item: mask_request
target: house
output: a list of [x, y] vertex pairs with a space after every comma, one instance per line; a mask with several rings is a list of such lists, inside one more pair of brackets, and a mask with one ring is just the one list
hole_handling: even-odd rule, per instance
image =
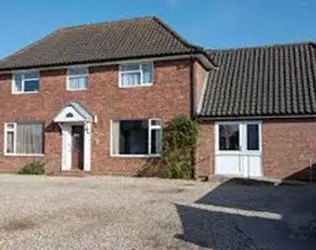
[[215, 174], [236, 175], [250, 177], [265, 176], [279, 178], [309, 177], [310, 167], [316, 159], [316, 131], [314, 118], [316, 113], [316, 56], [314, 43], [289, 44], [252, 48], [224, 50], [208, 50], [190, 43], [155, 16], [59, 29], [31, 45], [0, 61], [0, 97], [2, 101], [0, 111], [0, 142], [0, 172], [14, 172], [27, 162], [38, 160], [46, 162], [50, 173], [79, 169], [94, 174], [133, 175], [147, 163], [150, 158], [160, 156], [162, 145], [162, 127], [176, 115], [183, 114], [198, 118], [201, 122], [196, 157], [196, 176], [209, 176]]

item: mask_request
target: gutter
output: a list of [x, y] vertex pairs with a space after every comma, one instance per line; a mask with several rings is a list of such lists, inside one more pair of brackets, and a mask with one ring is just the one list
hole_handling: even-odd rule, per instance
[[190, 54], [190, 117], [192, 118], [196, 115], [195, 112], [195, 79], [194, 74], [195, 76], [194, 67], [194, 58], [192, 54]]
[[194, 56], [201, 64], [205, 69], [209, 67], [198, 57], [203, 53], [181, 53], [183, 54], [165, 55], [150, 56], [136, 57], [125, 58], [114, 60], [116, 59], [104, 60], [87, 61], [79, 62], [73, 62], [56, 64], [48, 65], [42, 65], [22, 67], [12, 67], [4, 68], [0, 69], [0, 74], [9, 74], [19, 72], [24, 72], [36, 70], [37, 71], [55, 70], [68, 68], [69, 67], [89, 67], [100, 66], [113, 65], [140, 61], [144, 62], [149, 61], [179, 60], [186, 59], [190, 59]]

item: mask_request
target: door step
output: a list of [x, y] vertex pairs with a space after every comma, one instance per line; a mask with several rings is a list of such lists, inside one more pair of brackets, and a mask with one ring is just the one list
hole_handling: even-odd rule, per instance
[[73, 177], [83, 177], [88, 176], [91, 174], [86, 172], [82, 170], [73, 169], [75, 170], [73, 170], [61, 171], [48, 174], [51, 176], [56, 176]]

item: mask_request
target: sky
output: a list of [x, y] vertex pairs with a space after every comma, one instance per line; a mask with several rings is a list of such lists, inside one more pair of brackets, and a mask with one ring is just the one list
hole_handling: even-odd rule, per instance
[[152, 15], [158, 16], [189, 41], [197, 45], [207, 48], [230, 48], [305, 41], [312, 40], [316, 41], [316, 0], [75, 0], [0, 0], [0, 26], [1, 30], [0, 41], [0, 59], [43, 37], [56, 29], [67, 26], [115, 20]]

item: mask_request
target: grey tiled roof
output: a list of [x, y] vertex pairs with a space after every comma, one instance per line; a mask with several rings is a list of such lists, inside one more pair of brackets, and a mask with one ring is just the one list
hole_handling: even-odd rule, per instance
[[302, 43], [277, 45], [262, 47], [247, 48], [224, 50], [209, 50], [209, 53], [219, 68], [215, 70], [211, 70], [208, 81], [200, 113], [201, 117], [218, 118], [264, 116], [271, 117], [307, 115], [316, 115], [316, 47], [314, 43], [310, 42]]
[[194, 52], [201, 52], [202, 48], [192, 45], [156, 17], [146, 17], [96, 24], [78, 26], [60, 29], [31, 45], [0, 61], [0, 71], [12, 69], [17, 69], [47, 66], [52, 66], [82, 63], [96, 62], [134, 58], [139, 58], [151, 56], [176, 55]]

